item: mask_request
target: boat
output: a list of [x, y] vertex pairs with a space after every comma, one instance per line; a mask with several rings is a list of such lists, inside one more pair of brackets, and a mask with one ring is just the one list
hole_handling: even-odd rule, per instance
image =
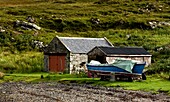
[[142, 79], [145, 80], [146, 78], [146, 77], [143, 72], [144, 68], [145, 68], [146, 62], [138, 62], [130, 60], [121, 60], [119, 59], [114, 62], [115, 63], [109, 64], [99, 64], [101, 63], [95, 64], [92, 63], [86, 64], [86, 66], [88, 70], [88, 76], [91, 77], [100, 77], [113, 75], [113, 74], [120, 77], [123, 76], [131, 78], [135, 76], [142, 76]]

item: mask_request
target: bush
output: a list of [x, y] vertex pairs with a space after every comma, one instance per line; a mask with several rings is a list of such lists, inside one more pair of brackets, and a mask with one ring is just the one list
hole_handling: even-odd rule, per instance
[[40, 26], [48, 29], [52, 29], [58, 31], [58, 32], [62, 32], [64, 29], [66, 25], [65, 24], [61, 19], [44, 19], [46, 20], [41, 20], [40, 22]]
[[29, 15], [28, 11], [22, 10], [16, 11], [18, 10], [10, 10], [6, 12], [8, 13], [6, 14], [17, 15]]
[[88, 31], [90, 29], [89, 25], [82, 21], [74, 20], [72, 21], [64, 21], [66, 25], [67, 26], [63, 29], [66, 31], [81, 31], [79, 32]]

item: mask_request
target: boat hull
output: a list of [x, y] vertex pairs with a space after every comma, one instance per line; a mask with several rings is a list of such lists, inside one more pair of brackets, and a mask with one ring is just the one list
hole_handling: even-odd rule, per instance
[[117, 66], [107, 65], [103, 66], [93, 65], [86, 65], [88, 70], [90, 71], [94, 71], [107, 72], [124, 72], [129, 73], [129, 72], [121, 68], [115, 67]]
[[[123, 73], [121, 72], [126, 73], [131, 73], [131, 72], [127, 71], [124, 69], [111, 65], [87, 65], [89, 64], [86, 65], [88, 70], [90, 71], [94, 71], [107, 72], [112, 72], [113, 73], [120, 72]], [[135, 64], [133, 68], [132, 67], [132, 73], [139, 74], [142, 74], [143, 72], [144, 66], [145, 68], [145, 63], [141, 64]]]

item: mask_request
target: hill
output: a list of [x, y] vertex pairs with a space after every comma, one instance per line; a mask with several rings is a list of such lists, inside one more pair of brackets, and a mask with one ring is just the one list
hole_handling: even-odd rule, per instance
[[[142, 46], [152, 54], [153, 54], [152, 66], [150, 66], [148, 73], [152, 73], [169, 72], [170, 66], [170, 57], [168, 54], [170, 51], [170, 12], [170, 2], [166, 0], [101, 0], [11, 0], [0, 0], [0, 39], [1, 51], [0, 49], [2, 59], [0, 61], [0, 69], [3, 70], [7, 69], [7, 71], [12, 69], [12, 70], [28, 68], [29, 69], [31, 68], [29, 58], [35, 58], [39, 64], [36, 70], [41, 72], [43, 64], [38, 61], [43, 61], [41, 50], [41, 48], [50, 42], [54, 36], [58, 35], [59, 36], [98, 37], [106, 37], [116, 46]], [[24, 61], [20, 56], [15, 59], [11, 57], [16, 55], [21, 56], [26, 56]], [[23, 70], [20, 72], [24, 72]]]

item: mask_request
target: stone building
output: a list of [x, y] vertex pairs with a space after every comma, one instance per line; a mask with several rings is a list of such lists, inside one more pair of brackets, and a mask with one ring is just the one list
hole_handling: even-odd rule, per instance
[[44, 66], [46, 71], [55, 72], [62, 72], [71, 73], [77, 69], [78, 68], [79, 68], [81, 63], [83, 62], [87, 62], [88, 60], [88, 58], [87, 53], [96, 46], [104, 46], [108, 47], [113, 45], [105, 38], [87, 38], [69, 37], [55, 37], [44, 50]]
[[116, 59], [121, 58], [133, 60], [140, 61], [144, 61], [146, 62], [146, 66], [149, 66], [151, 63], [151, 57], [152, 55], [143, 48], [137, 47], [102, 47], [96, 46], [96, 47], [92, 49], [92, 50], [88, 52], [88, 61], [95, 60], [96, 60], [102, 63], [111, 63]]

